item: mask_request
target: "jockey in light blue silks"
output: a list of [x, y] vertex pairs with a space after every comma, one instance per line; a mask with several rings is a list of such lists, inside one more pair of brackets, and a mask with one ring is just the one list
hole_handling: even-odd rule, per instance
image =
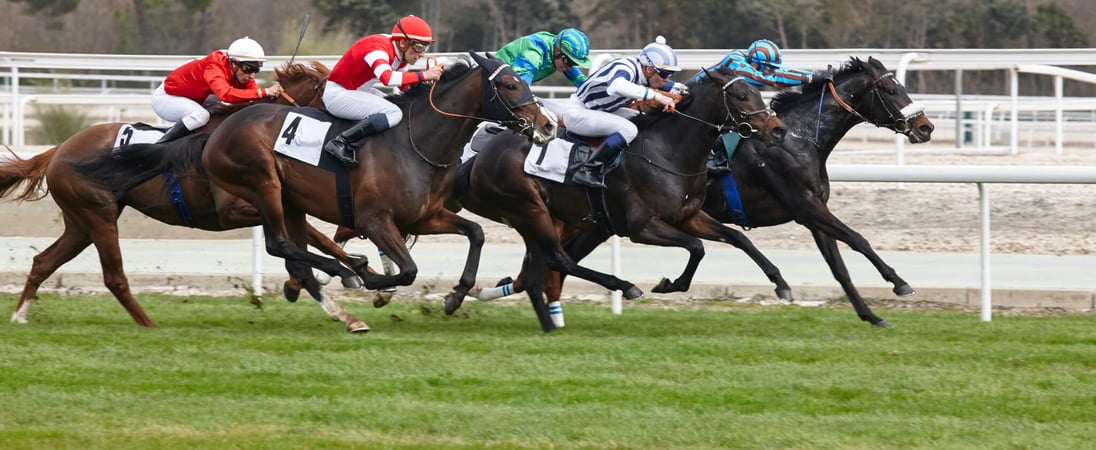
[[[806, 70], [783, 67], [781, 51], [778, 46], [768, 39], [755, 40], [746, 50], [736, 50], [731, 52], [718, 63], [708, 69], [725, 68], [758, 88], [769, 87], [781, 88], [808, 84], [815, 80], [825, 79], [832, 80], [833, 73], [829, 71], [814, 72]], [[709, 170], [714, 176], [729, 171], [729, 161], [726, 153], [732, 153], [742, 137], [734, 131], [723, 133], [722, 140], [726, 151], [716, 151], [709, 165]], [[693, 79], [698, 79], [706, 75], [701, 71]]]

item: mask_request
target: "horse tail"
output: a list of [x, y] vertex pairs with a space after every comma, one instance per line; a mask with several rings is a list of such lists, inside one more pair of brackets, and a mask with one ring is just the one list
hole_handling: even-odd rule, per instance
[[178, 176], [182, 176], [202, 173], [201, 157], [204, 147], [210, 136], [210, 133], [198, 133], [165, 143], [131, 144], [103, 154], [90, 160], [80, 161], [65, 161], [80, 175], [97, 186], [116, 193], [119, 197], [124, 193], [149, 180], [170, 170]]
[[23, 159], [12, 153], [12, 159], [0, 160], [0, 198], [6, 197], [19, 187], [23, 186], [22, 192], [14, 197], [13, 200], [22, 201], [28, 200], [33, 201], [41, 199], [49, 193], [48, 188], [45, 184], [45, 170], [59, 147], [55, 146], [28, 159]]

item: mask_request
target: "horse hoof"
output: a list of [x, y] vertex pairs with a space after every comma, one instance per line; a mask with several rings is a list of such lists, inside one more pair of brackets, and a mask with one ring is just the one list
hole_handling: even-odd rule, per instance
[[875, 323], [873, 323], [873, 327], [880, 328], [891, 328], [894, 326], [886, 320], [880, 319], [880, 321]]
[[389, 304], [393, 295], [394, 291], [382, 291], [377, 293], [374, 299], [373, 304], [374, 308], [381, 308]]
[[457, 298], [454, 294], [450, 293], [445, 299], [444, 304], [444, 308], [446, 315], [452, 316], [456, 311], [461, 306], [463, 301], [463, 297]]
[[502, 279], [501, 279], [496, 283], [495, 287], [499, 287], [503, 286], [507, 284], [512, 284], [514, 281], [512, 277], [508, 276]]
[[623, 292], [623, 296], [625, 299], [632, 300], [643, 297], [644, 295], [643, 291], [637, 287], [633, 285], [633, 286]]
[[300, 288], [294, 288], [290, 286], [289, 282], [285, 282], [283, 285], [283, 294], [286, 299], [291, 303], [296, 302], [299, 298], [300, 292]]
[[907, 296], [914, 295], [915, 293], [914, 289], [907, 284], [902, 285], [894, 287], [893, 291], [896, 295], [901, 296]]
[[671, 281], [667, 278], [662, 278], [658, 284], [652, 289], [653, 292], [658, 293], [666, 293], [673, 292], [673, 287]]
[[778, 289], [775, 291], [778, 298], [784, 301], [789, 302], [793, 302], [794, 300], [791, 289]]
[[370, 330], [369, 326], [364, 322], [360, 320], [357, 320], [347, 324], [347, 331], [351, 333], [359, 334], [363, 334], [369, 332]]
[[359, 277], [355, 276], [341, 278], [342, 286], [348, 289], [359, 290], [363, 288], [362, 281]]

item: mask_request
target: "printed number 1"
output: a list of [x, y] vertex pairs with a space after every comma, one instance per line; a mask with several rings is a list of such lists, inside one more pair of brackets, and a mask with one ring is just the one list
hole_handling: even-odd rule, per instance
[[301, 117], [299, 116], [294, 118], [292, 122], [288, 125], [280, 136], [286, 139], [285, 144], [287, 145], [291, 145], [297, 131], [299, 127], [301, 121]]
[[133, 127], [128, 125], [124, 127], [124, 128], [121, 134], [121, 138], [119, 142], [119, 146], [124, 146], [129, 145], [132, 140], [134, 133]]

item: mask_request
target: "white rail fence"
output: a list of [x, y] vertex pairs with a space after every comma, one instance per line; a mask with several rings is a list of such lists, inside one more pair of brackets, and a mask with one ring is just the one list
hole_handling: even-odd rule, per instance
[[[1067, 98], [1062, 95], [1064, 79], [1096, 84], [1096, 75], [1058, 67], [1074, 65], [1081, 61], [1096, 61], [1096, 49], [847, 49], [803, 50], [787, 49], [784, 60], [789, 66], [816, 69], [841, 64], [853, 57], [879, 59], [898, 74], [901, 81], [908, 70], [961, 71], [1005, 70], [1010, 74], [1008, 94], [992, 98], [971, 97], [962, 92], [961, 77], [957, 76], [954, 96], [911, 95], [929, 105], [928, 113], [935, 119], [954, 118], [953, 134], [957, 149], [963, 147], [967, 132], [974, 128], [975, 148], [990, 148], [995, 129], [1004, 125], [1008, 132], [1007, 148], [1014, 154], [1019, 150], [1021, 118], [1030, 140], [1035, 128], [1029, 127], [1041, 113], [1052, 114], [1054, 127], [1047, 130], [1060, 153], [1068, 131], [1071, 141], [1093, 142], [1093, 136], [1068, 123], [1065, 113], [1089, 113], [1068, 118], [1091, 125], [1096, 124], [1096, 101], [1086, 98]], [[26, 145], [25, 132], [32, 106], [53, 104], [99, 106], [97, 119], [158, 121], [149, 106], [148, 96], [169, 71], [195, 56], [62, 54], [0, 52], [0, 78], [5, 84], [0, 95], [0, 114], [3, 118], [3, 144], [18, 146]], [[1019, 93], [1017, 76], [1022, 73], [1053, 77], [1055, 87], [1054, 97], [1024, 97]], [[688, 70], [696, 70], [720, 60], [729, 49], [679, 49], [680, 64]], [[593, 50], [595, 66], [618, 56], [637, 54], [638, 49]], [[570, 93], [573, 88], [536, 86], [537, 94], [549, 98], [559, 98]], [[316, 60], [331, 67], [339, 56], [298, 56], [299, 61]], [[73, 81], [98, 81], [98, 88], [66, 89]], [[264, 70], [268, 72], [289, 57], [275, 56]], [[461, 53], [437, 54], [444, 61], [459, 57]], [[25, 83], [29, 79], [53, 81], [47, 85]], [[997, 112], [1009, 114], [1007, 121], [994, 117]], [[898, 161], [901, 165], [902, 144], [898, 144]], [[1048, 129], [1046, 121], [1038, 124], [1038, 130]]]

